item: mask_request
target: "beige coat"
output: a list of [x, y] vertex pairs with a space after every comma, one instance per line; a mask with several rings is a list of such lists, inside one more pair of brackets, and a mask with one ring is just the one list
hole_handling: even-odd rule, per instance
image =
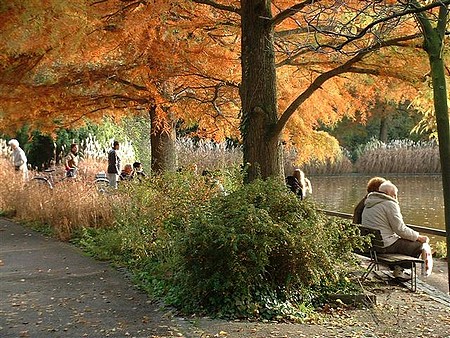
[[413, 241], [417, 240], [419, 233], [406, 226], [403, 220], [398, 201], [395, 199], [383, 193], [375, 192], [371, 192], [367, 197], [362, 215], [362, 223], [363, 225], [379, 229], [386, 247], [390, 246], [400, 238], [402, 238]]

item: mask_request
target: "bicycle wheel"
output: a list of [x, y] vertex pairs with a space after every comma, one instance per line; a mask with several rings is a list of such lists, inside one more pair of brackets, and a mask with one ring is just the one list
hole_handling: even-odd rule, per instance
[[38, 176], [37, 177], [33, 177], [31, 181], [32, 181], [34, 185], [44, 187], [51, 189], [53, 189], [53, 185], [52, 184], [46, 177], [42, 177]]
[[111, 188], [110, 185], [109, 180], [106, 178], [98, 178], [94, 181], [98, 192], [103, 193], [107, 193], [110, 189]]

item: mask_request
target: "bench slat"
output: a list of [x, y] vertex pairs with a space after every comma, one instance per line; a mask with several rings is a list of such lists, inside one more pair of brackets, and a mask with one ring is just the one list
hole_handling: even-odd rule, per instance
[[425, 262], [421, 259], [410, 256], [398, 254], [378, 254], [377, 256], [378, 260], [380, 260], [391, 263], [397, 263], [395, 262], [402, 263], [410, 263], [414, 262], [419, 263], [423, 263]]

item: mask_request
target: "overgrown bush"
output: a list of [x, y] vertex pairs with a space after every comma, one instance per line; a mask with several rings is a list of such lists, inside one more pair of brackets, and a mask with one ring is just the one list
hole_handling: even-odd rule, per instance
[[124, 185], [119, 190], [128, 196], [127, 201], [116, 208], [116, 226], [108, 229], [87, 229], [79, 242], [97, 257], [114, 260], [129, 267], [142, 287], [152, 295], [161, 299], [185, 313], [199, 313], [228, 318], [302, 319], [310, 313], [313, 304], [329, 292], [341, 291], [350, 286], [345, 277], [353, 246], [357, 246], [360, 240], [355, 230], [348, 222], [327, 218], [316, 210], [314, 205], [307, 201], [301, 201], [277, 181], [258, 181], [223, 196], [202, 178], [192, 173], [173, 173], [153, 178], [146, 183]]
[[[143, 260], [152, 259], [160, 260], [169, 255], [174, 240], [173, 236], [179, 232], [183, 232], [193, 211], [198, 207], [207, 204], [212, 197], [220, 193], [215, 186], [211, 186], [203, 177], [188, 171], [177, 173], [166, 173], [162, 175], [154, 176], [141, 182], [120, 182], [118, 193], [120, 197], [114, 209], [114, 226], [107, 231], [101, 230], [89, 230], [85, 232], [81, 242], [86, 249], [98, 257], [106, 257], [132, 266], [141, 264]], [[108, 231], [112, 231], [118, 237], [117, 241], [109, 236]]]
[[227, 196], [214, 198], [210, 204], [197, 206], [192, 209], [190, 217], [184, 219], [184, 227], [175, 227], [169, 222], [164, 225], [173, 241], [163, 260], [149, 260], [147, 267], [151, 272], [148, 276], [149, 288], [157, 286], [168, 303], [187, 313], [200, 312], [221, 317], [270, 318], [301, 318], [307, 315], [307, 309], [317, 297], [316, 291], [322, 295], [325, 288], [329, 292], [342, 283], [346, 265], [351, 259], [352, 247], [357, 244], [356, 230], [344, 222], [331, 220], [318, 213], [313, 205], [306, 201], [301, 202], [280, 183], [273, 181], [258, 181]]

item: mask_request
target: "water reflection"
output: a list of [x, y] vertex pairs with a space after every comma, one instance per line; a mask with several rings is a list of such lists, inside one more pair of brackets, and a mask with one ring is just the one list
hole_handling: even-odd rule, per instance
[[[440, 229], [445, 229], [443, 194], [441, 175], [394, 175], [390, 174], [382, 176], [393, 182], [399, 189], [399, 200], [401, 209], [405, 222], [408, 223]], [[310, 197], [324, 208], [329, 210], [333, 210], [348, 213], [353, 213], [354, 207], [365, 194], [367, 181], [373, 176], [353, 175], [347, 175], [345, 176], [315, 176], [309, 177], [312, 183], [313, 189], [313, 196]]]

